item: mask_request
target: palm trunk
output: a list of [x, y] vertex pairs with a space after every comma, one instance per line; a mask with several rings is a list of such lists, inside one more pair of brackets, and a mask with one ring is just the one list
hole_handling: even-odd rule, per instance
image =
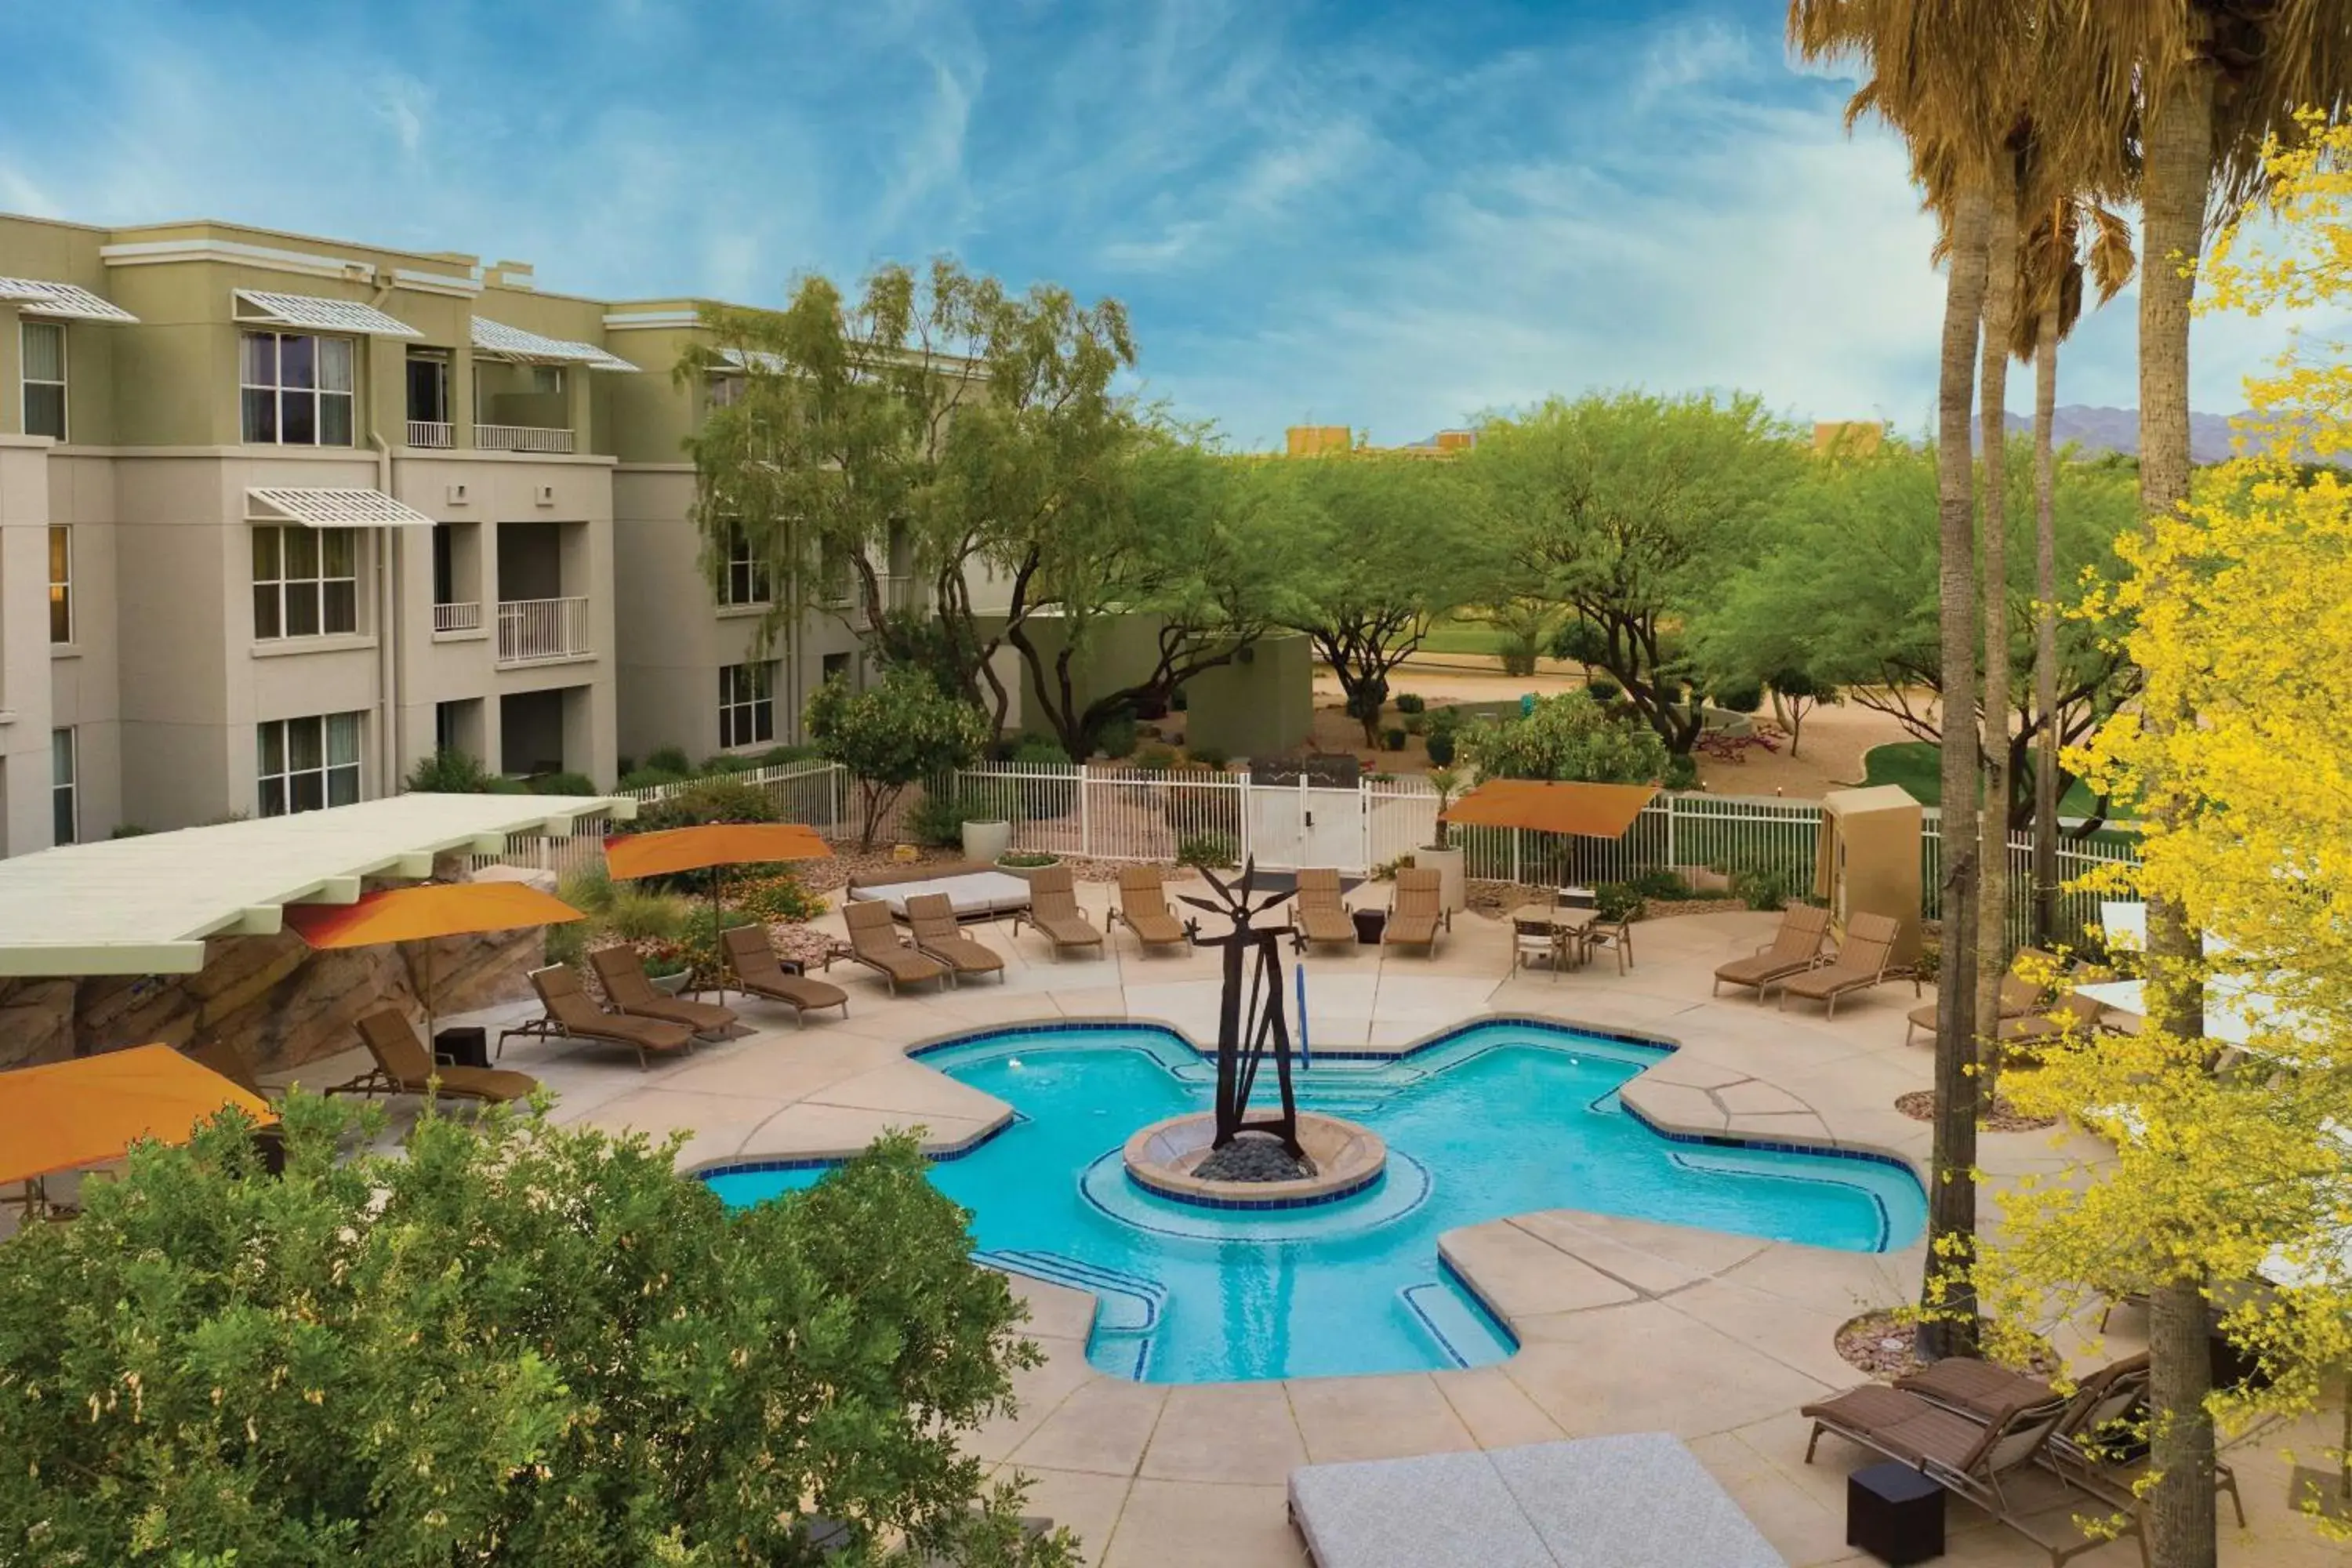
[[[2147, 116], [2142, 189], [2144, 226], [2139, 329], [2141, 504], [2150, 518], [2176, 515], [2189, 498], [2191, 435], [2188, 399], [2192, 266], [2200, 253], [2211, 180], [2214, 77], [2210, 66], [2173, 69]], [[2210, 1378], [2205, 1326], [2205, 1277], [2195, 1264], [2158, 1257], [2169, 1269], [2152, 1281], [2151, 1354], [2152, 1460], [2159, 1475], [2147, 1497], [2146, 1527], [2153, 1568], [2214, 1568], [2218, 1557], [2213, 1428], [2204, 1403]], [[2203, 1035], [2203, 986], [2197, 974], [2200, 942], [2178, 897], [2153, 891], [2147, 906], [2148, 1025], [2166, 1037], [2192, 1044]], [[2175, 695], [2150, 690], [2141, 721], [2159, 737], [2195, 721]], [[2159, 778], [2148, 805], [2165, 830], [2186, 827], [2187, 804]], [[2151, 616], [2167, 589], [2160, 581], [2149, 586]]]
[[2011, 183], [1996, 194], [1989, 224], [1981, 358], [1980, 416], [1983, 489], [1978, 544], [1981, 583], [1983, 806], [1980, 813], [1975, 1008], [1981, 1073], [1977, 1094], [1987, 1110], [1997, 1104], [2001, 983], [2007, 963], [2011, 658], [2008, 617], [2005, 407], [2006, 376], [2018, 291], [2019, 233], [2017, 192]]
[[1939, 596], [1942, 728], [1941, 753], [1942, 943], [1935, 1072], [1936, 1100], [1930, 1186], [1929, 1246], [1918, 1338], [1923, 1354], [1936, 1359], [1973, 1348], [1977, 1330], [1972, 1271], [1976, 1239], [1977, 1094], [1973, 977], [1979, 763], [1975, 727], [1974, 497], [1970, 432], [1976, 363], [1985, 289], [1991, 200], [1980, 185], [1963, 186], [1954, 204], [1938, 386]]
[[2054, 432], [2060, 302], [2054, 291], [2042, 307], [2035, 342], [2036, 403], [2034, 423], [2035, 501], [2035, 710], [2042, 721], [2035, 759], [2032, 833], [2032, 927], [2035, 942], [2045, 949], [2053, 943], [2058, 885], [2058, 821], [2057, 625], [2054, 496], [2055, 480]]

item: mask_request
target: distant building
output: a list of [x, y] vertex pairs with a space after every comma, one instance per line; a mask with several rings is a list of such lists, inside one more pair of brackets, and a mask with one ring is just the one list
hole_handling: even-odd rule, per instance
[[1393, 447], [1356, 447], [1351, 428], [1346, 426], [1289, 426], [1286, 432], [1286, 456], [1292, 457], [1318, 456], [1360, 449], [1424, 457], [1450, 457], [1475, 446], [1476, 432], [1465, 429], [1444, 429], [1428, 439]]

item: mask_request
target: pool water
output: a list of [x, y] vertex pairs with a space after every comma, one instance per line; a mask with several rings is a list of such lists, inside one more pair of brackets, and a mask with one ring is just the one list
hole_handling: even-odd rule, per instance
[[[1212, 1104], [1214, 1067], [1169, 1030], [1136, 1025], [1002, 1031], [924, 1055], [925, 1063], [1012, 1105], [1018, 1120], [973, 1152], [933, 1165], [934, 1184], [971, 1213], [977, 1255], [1000, 1267], [1097, 1291], [1101, 1302], [1087, 1356], [1097, 1367], [1149, 1382], [1183, 1383], [1421, 1370], [1484, 1364], [1511, 1354], [1513, 1341], [1437, 1257], [1442, 1232], [1517, 1213], [1566, 1207], [1861, 1252], [1906, 1246], [1924, 1226], [1925, 1197], [1911, 1173], [1888, 1162], [1670, 1141], [1622, 1110], [1616, 1090], [1666, 1050], [1521, 1020], [1477, 1024], [1397, 1063], [1320, 1062], [1297, 1077], [1299, 1105], [1364, 1123], [1388, 1141], [1390, 1169], [1370, 1189], [1326, 1206], [1254, 1213], [1210, 1210], [1152, 1196], [1127, 1180], [1119, 1152], [1138, 1127]], [[716, 1173], [706, 1178], [726, 1203], [743, 1205], [814, 1184], [822, 1169]], [[1275, 1078], [1267, 1064], [1253, 1108], [1262, 1113], [1274, 1102]]]

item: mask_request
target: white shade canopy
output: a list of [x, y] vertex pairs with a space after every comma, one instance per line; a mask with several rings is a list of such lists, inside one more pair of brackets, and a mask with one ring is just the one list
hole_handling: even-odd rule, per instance
[[476, 355], [527, 363], [580, 363], [595, 370], [635, 373], [639, 367], [593, 344], [554, 339], [481, 317], [471, 318], [470, 341]]
[[137, 323], [138, 318], [89, 290], [75, 285], [46, 280], [0, 277], [0, 302], [16, 303], [22, 314], [120, 323]]
[[434, 518], [373, 489], [311, 487], [251, 487], [247, 491], [249, 521], [296, 523], [313, 528], [391, 527], [433, 527]]
[[407, 338], [423, 337], [419, 330], [362, 302], [338, 299], [240, 289], [234, 290], [239, 321], [312, 331]]

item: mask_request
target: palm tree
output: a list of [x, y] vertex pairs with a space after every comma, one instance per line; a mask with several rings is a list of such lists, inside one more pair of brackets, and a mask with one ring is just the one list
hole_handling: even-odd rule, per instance
[[2036, 944], [2046, 948], [2053, 939], [2058, 851], [2057, 598], [2054, 512], [2054, 417], [2059, 344], [2072, 332], [2083, 311], [2086, 280], [2095, 286], [2103, 307], [2130, 281], [2137, 263], [2129, 224], [2094, 195], [2080, 189], [2063, 192], [2043, 204], [2020, 246], [2020, 305], [2011, 336], [2012, 356], [2035, 367], [2036, 395], [2032, 437], [2035, 479], [2035, 595], [2034, 710], [2042, 724], [2036, 740], [2032, 868], [2032, 929]]

